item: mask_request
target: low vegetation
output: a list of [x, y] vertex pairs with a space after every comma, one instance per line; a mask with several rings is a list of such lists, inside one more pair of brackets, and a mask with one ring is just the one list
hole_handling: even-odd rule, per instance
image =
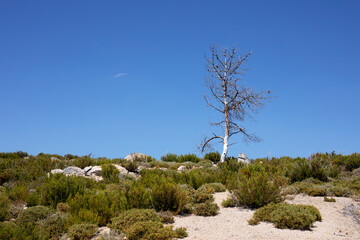
[[[41, 153], [35, 156], [22, 152], [0, 153], [0, 239], [58, 239], [66, 235], [72, 239], [86, 239], [94, 235], [99, 227], [110, 226], [117, 235], [126, 235], [128, 239], [171, 239], [187, 236], [186, 229], [174, 229], [163, 224], [171, 224], [174, 220], [173, 216], [179, 214], [194, 214], [202, 216], [212, 216], [218, 214], [220, 208], [214, 202], [213, 193], [229, 190], [232, 196], [221, 204], [225, 207], [241, 206], [258, 209], [251, 222], [272, 221], [278, 227], [294, 229], [309, 229], [312, 223], [320, 218], [314, 209], [307, 207], [303, 207], [305, 213], [298, 213], [298, 207], [281, 203], [286, 194], [302, 194], [325, 197], [323, 201], [332, 201], [333, 197], [355, 197], [360, 194], [360, 154], [343, 155], [331, 153], [313, 155], [308, 158], [292, 158], [288, 157], [255, 159], [248, 166], [238, 162], [236, 158], [230, 156], [223, 162], [219, 162], [220, 154], [215, 152], [207, 154], [202, 158], [192, 154], [179, 155], [169, 154], [162, 157], [161, 161], [148, 157], [131, 162], [123, 159], [94, 158], [90, 155], [83, 156], [47, 154]], [[91, 166], [101, 166], [102, 181], [80, 176], [67, 176], [63, 174], [47, 174], [53, 169], [63, 169], [70, 166], [84, 167]], [[121, 174], [113, 164], [120, 165], [139, 177], [136, 178]], [[284, 218], [285, 214], [292, 214], [292, 218]]]
[[264, 221], [274, 223], [276, 228], [286, 228], [291, 229], [310, 230], [314, 222], [322, 220], [319, 210], [313, 206], [305, 205], [295, 205], [283, 203], [273, 204], [275, 203], [271, 203], [266, 206], [258, 209], [257, 209], [252, 219], [249, 220], [249, 224], [254, 225], [258, 224], [260, 221]]

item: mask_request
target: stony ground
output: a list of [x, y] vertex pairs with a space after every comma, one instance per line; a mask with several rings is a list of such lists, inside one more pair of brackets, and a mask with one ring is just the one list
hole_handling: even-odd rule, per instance
[[324, 202], [323, 197], [312, 197], [300, 195], [295, 196], [293, 200], [287, 200], [287, 202], [295, 204], [302, 204], [313, 205], [318, 208], [323, 218], [322, 222], [315, 222], [312, 231], [306, 231], [282, 229], [277, 229], [270, 223], [266, 223], [262, 222], [258, 225], [254, 226], [249, 225], [247, 221], [253, 216], [254, 210], [239, 208], [222, 208], [220, 204], [222, 200], [227, 198], [228, 192], [214, 194], [215, 201], [220, 207], [220, 212], [217, 216], [211, 217], [204, 217], [191, 215], [189, 216], [179, 216], [175, 217], [174, 227], [186, 227], [189, 235], [186, 239], [206, 240], [251, 239], [289, 239], [293, 240], [298, 239], [316, 239], [320, 240], [331, 239], [339, 239], [350, 240], [360, 239], [360, 223], [356, 221], [353, 217], [352, 211], [358, 211], [360, 208], [360, 204], [349, 198], [344, 198], [336, 197], [336, 203]]

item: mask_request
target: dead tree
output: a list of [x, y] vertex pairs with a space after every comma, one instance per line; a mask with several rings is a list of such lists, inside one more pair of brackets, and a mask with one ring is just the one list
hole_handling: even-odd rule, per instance
[[231, 49], [223, 48], [219, 54], [216, 47], [212, 44], [210, 58], [205, 57], [207, 70], [208, 74], [206, 78], [206, 85], [209, 90], [210, 96], [205, 95], [204, 99], [209, 106], [221, 114], [221, 121], [210, 124], [216, 126], [221, 126], [225, 134], [221, 136], [214, 133], [212, 137], [205, 137], [200, 147], [200, 151], [204, 152], [207, 148], [211, 148], [210, 142], [214, 140], [220, 140], [223, 144], [223, 150], [220, 161], [224, 162], [228, 152], [228, 147], [233, 144], [229, 144], [229, 138], [240, 133], [244, 136], [244, 141], [262, 141], [255, 135], [249, 132], [239, 123], [247, 119], [253, 119], [253, 114], [270, 99], [270, 91], [262, 91], [258, 92], [253, 89], [245, 87], [241, 82], [241, 76], [243, 76], [245, 70], [243, 66], [252, 52], [250, 52], [242, 56], [239, 55], [236, 47]]

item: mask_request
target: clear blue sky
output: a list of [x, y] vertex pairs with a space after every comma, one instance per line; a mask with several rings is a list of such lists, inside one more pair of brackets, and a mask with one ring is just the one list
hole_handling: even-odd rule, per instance
[[[214, 131], [208, 122], [218, 114], [207, 107], [203, 99], [206, 89], [204, 85], [205, 67], [203, 55], [209, 53], [209, 45], [215, 42], [220, 46], [230, 47], [237, 45], [243, 53], [253, 49], [244, 83], [259, 90], [273, 90], [276, 97], [256, 115], [256, 122], [247, 122], [243, 125], [261, 137], [264, 142], [245, 144], [240, 136], [236, 140], [238, 144], [231, 146], [228, 154], [235, 155], [243, 151], [251, 158], [271, 156], [307, 156], [315, 152], [335, 152], [347, 154], [360, 151], [360, 1], [288, 1], [194, 1], [176, 0], [154, 1], [18, 1], [2, 0], [0, 7], [0, 152], [23, 150], [35, 155], [40, 152], [63, 154], [69, 153], [81, 155], [93, 153], [95, 157], [123, 157], [132, 152], [142, 152], [158, 158], [169, 152], [180, 154], [192, 152], [199, 154], [196, 147], [204, 135]], [[216, 148], [221, 152], [221, 144]]]

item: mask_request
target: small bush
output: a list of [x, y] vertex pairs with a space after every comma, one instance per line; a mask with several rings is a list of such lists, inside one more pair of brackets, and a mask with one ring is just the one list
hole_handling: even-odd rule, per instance
[[324, 200], [326, 202], [336, 202], [336, 199], [332, 198], [327, 198], [325, 195]]
[[137, 169], [139, 165], [136, 161], [124, 161], [122, 164], [123, 167], [130, 172], [136, 172]]
[[218, 214], [219, 210], [218, 204], [208, 201], [204, 203], [195, 204], [193, 208], [193, 213], [198, 216], [214, 216]]
[[330, 187], [330, 192], [337, 197], [348, 197], [353, 195], [353, 192], [347, 187], [339, 185], [335, 185], [335, 186]]
[[156, 213], [158, 214], [160, 218], [162, 223], [167, 224], [174, 223], [174, 218], [173, 214], [169, 211], [163, 211]]
[[216, 164], [220, 161], [221, 156], [219, 152], [212, 152], [205, 154], [203, 158], [204, 159], [210, 160], [211, 161]]
[[71, 226], [69, 229], [68, 234], [71, 240], [84, 240], [91, 239], [91, 237], [95, 235], [97, 232], [98, 227], [94, 224], [78, 224]]
[[34, 230], [34, 234], [37, 239], [41, 240], [56, 239], [60, 239], [61, 235], [63, 235], [66, 231], [65, 232], [65, 227], [62, 219], [60, 215], [58, 214], [51, 214], [53, 215], [49, 215], [46, 219], [40, 220], [37, 223], [37, 225]]
[[161, 157], [161, 160], [165, 162], [178, 162], [178, 158], [177, 154], [169, 153]]
[[348, 156], [347, 157], [346, 161], [345, 162], [345, 169], [348, 171], [354, 171], [352, 170], [356, 169], [360, 167], [360, 154], [359, 154], [353, 153], [355, 154], [352, 154]]
[[183, 238], [188, 237], [188, 232], [187, 234], [186, 228], [182, 227], [175, 229], [175, 234], [176, 238], [181, 238], [179, 239]]
[[208, 183], [203, 185], [197, 190], [202, 191], [208, 192], [208, 190], [209, 188], [214, 190], [214, 192], [224, 192], [226, 191], [226, 187], [221, 183]]
[[66, 203], [58, 203], [57, 206], [57, 208], [56, 208], [59, 213], [64, 214], [68, 213], [70, 208], [68, 204]]
[[249, 220], [249, 224], [254, 225], [258, 224], [261, 221], [265, 221], [274, 223], [275, 227], [278, 228], [298, 229], [305, 230], [310, 230], [310, 229], [315, 221], [321, 221], [321, 217], [320, 213], [317, 208], [313, 206], [305, 205], [295, 205], [283, 203], [275, 204], [270, 202], [267, 206], [257, 209], [252, 219]]
[[176, 233], [172, 230], [172, 226], [170, 226], [164, 227], [162, 223], [158, 222], [150, 221], [143, 221], [145, 222], [140, 221], [142, 222], [137, 222], [132, 225], [125, 231], [127, 239], [130, 240], [137, 240], [141, 239], [146, 240], [170, 240], [174, 238]]
[[180, 155], [177, 160], [179, 162], [189, 162], [198, 163], [201, 159], [194, 154], [186, 154], [184, 155]]
[[281, 190], [280, 188], [281, 184], [267, 174], [266, 170], [262, 167], [252, 166], [242, 167], [239, 177], [238, 187], [234, 190], [232, 192], [237, 205], [244, 206], [252, 208], [258, 208], [272, 202], [275, 203], [282, 201]]
[[112, 219], [112, 223], [108, 226], [120, 232], [124, 232], [129, 240], [147, 239], [152, 240], [163, 240], [172, 239], [176, 236], [176, 232], [172, 230], [172, 226], [166, 227], [161, 223], [161, 218], [157, 215], [155, 211], [151, 209], [132, 209], [126, 211], [122, 213], [117, 217]]
[[0, 221], [2, 221], [6, 220], [7, 214], [8, 216], [8, 212], [10, 201], [10, 200], [5, 193], [0, 193]]
[[182, 191], [179, 185], [171, 182], [165, 178], [159, 180], [158, 184], [153, 184], [151, 194], [154, 208], [158, 211], [171, 211], [176, 213], [179, 213], [187, 202], [186, 193]]
[[191, 202], [195, 204], [196, 203], [204, 203], [208, 201], [212, 202], [213, 200], [214, 202], [214, 198], [212, 194], [197, 190], [192, 194], [194, 195], [190, 195], [191, 198]]
[[118, 182], [119, 178], [119, 170], [112, 164], [105, 164], [101, 166], [101, 175], [104, 179], [105, 181], [110, 182]]
[[16, 220], [16, 230], [17, 238], [22, 239], [28, 238], [33, 239], [38, 238], [34, 236], [34, 232], [33, 231], [36, 226], [38, 221], [41, 220], [45, 219], [49, 216], [51, 212], [49, 208], [42, 206], [36, 206], [28, 208], [21, 212]]
[[85, 168], [85, 167], [93, 165], [93, 161], [95, 161], [90, 157], [91, 155], [92, 154], [84, 156], [76, 158], [75, 157], [73, 164], [77, 167], [81, 168]]
[[13, 222], [0, 222], [0, 239], [5, 239], [3, 240], [10, 239], [14, 239], [15, 231], [16, 224]]
[[160, 218], [153, 209], [131, 209], [120, 213], [118, 217], [112, 219], [112, 223], [109, 226], [114, 229], [118, 230], [120, 232], [125, 232], [129, 227], [137, 222], [143, 222], [148, 221], [161, 222]]
[[13, 202], [10, 204], [9, 205], [8, 214], [10, 219], [12, 218], [16, 219], [20, 213], [24, 210], [25, 204], [23, 202], [17, 201], [18, 202]]
[[228, 208], [235, 207], [236, 203], [235, 205], [235, 202], [233, 198], [228, 198], [224, 200], [223, 200], [221, 204], [223, 207]]

